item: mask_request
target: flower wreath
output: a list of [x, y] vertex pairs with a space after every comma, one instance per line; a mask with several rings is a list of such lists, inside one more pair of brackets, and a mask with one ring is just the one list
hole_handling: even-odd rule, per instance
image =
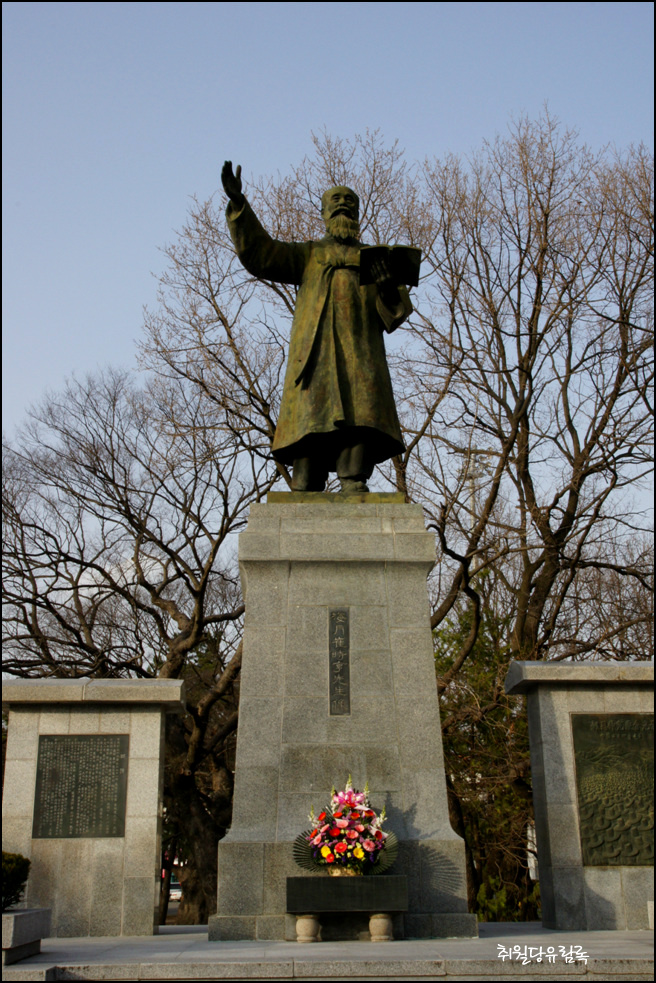
[[393, 832], [384, 832], [381, 828], [385, 820], [385, 808], [378, 814], [371, 808], [368, 797], [368, 783], [363, 792], [354, 790], [350, 775], [344, 789], [338, 792], [332, 787], [330, 805], [316, 817], [312, 808], [309, 818], [312, 824], [311, 828], [300, 834], [294, 842], [293, 855], [296, 863], [305, 869], [314, 870], [318, 867], [345, 867], [358, 874], [377, 874], [389, 869], [396, 859], [398, 852], [398, 840]]

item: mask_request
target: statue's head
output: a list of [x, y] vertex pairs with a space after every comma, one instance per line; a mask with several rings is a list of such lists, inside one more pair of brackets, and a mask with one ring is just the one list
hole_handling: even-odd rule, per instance
[[322, 197], [322, 215], [328, 233], [336, 238], [344, 240], [357, 237], [359, 232], [359, 199], [357, 194], [349, 188], [344, 186], [337, 186], [326, 191]]

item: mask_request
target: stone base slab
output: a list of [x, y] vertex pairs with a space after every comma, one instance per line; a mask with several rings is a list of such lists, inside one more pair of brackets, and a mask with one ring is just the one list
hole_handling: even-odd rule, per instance
[[38, 940], [2, 950], [2, 964], [3, 966], [15, 963], [41, 952], [41, 939]]
[[560, 956], [555, 964], [523, 963], [519, 960], [501, 962], [496, 955], [497, 941], [513, 947], [581, 944], [581, 935], [555, 935], [529, 925], [495, 925], [496, 934], [466, 944], [459, 940], [394, 942], [383, 947], [370, 943], [360, 945], [327, 943], [300, 946], [296, 943], [226, 943], [222, 947], [208, 942], [205, 933], [171, 935], [154, 940], [126, 939], [89, 945], [88, 940], [48, 940], [49, 951], [16, 966], [6, 967], [2, 980], [270, 980], [374, 980], [427, 979], [446, 980], [543, 980], [593, 983], [598, 980], [653, 980], [653, 941], [647, 933], [589, 933], [584, 941], [589, 960], [566, 964]]
[[[653, 980], [653, 935], [646, 931], [620, 932], [551, 932], [534, 923], [481, 923], [479, 939], [455, 939], [394, 941], [382, 947], [374, 943], [329, 943], [301, 946], [295, 941], [224, 942], [221, 946], [209, 941], [205, 926], [166, 927], [156, 938], [73, 939], [49, 938], [44, 944], [42, 953], [3, 971], [3, 980], [61, 979], [74, 980], [266, 980], [270, 979], [323, 980], [429, 979], [458, 980], [565, 980], [569, 982], [604, 980]], [[503, 962], [498, 957], [499, 946], [517, 950], [553, 947], [557, 955], [555, 964], [531, 962], [526, 966], [517, 958]], [[565, 963], [559, 947], [581, 946], [587, 955], [587, 962]]]
[[6, 912], [2, 913], [2, 966], [8, 965], [22, 960], [40, 952], [41, 940], [49, 936], [51, 929], [51, 908], [32, 908]]

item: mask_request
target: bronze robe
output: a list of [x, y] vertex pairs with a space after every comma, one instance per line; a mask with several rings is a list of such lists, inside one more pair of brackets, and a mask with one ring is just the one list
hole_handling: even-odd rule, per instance
[[343, 244], [329, 235], [317, 242], [286, 243], [271, 239], [246, 201], [239, 212], [230, 202], [227, 211], [229, 229], [240, 261], [249, 273], [258, 278], [300, 286], [291, 331], [289, 354], [279, 417], [272, 450], [275, 458], [286, 465], [312, 452], [319, 435], [334, 434], [349, 428], [367, 428], [361, 435], [373, 464], [384, 460], [404, 451], [385, 352], [383, 331], [393, 332], [413, 311], [406, 287], [399, 286], [400, 302], [393, 310], [384, 304], [375, 285], [359, 286], [359, 243]]

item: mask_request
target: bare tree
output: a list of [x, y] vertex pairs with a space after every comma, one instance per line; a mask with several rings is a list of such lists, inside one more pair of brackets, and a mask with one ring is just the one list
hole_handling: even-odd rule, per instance
[[[653, 172], [643, 147], [612, 160], [594, 156], [548, 118], [536, 124], [521, 121], [506, 140], [499, 139], [468, 166], [455, 159], [425, 165], [437, 232], [429, 254], [431, 303], [417, 328], [425, 403], [441, 393], [443, 377], [449, 377], [449, 393], [416, 455], [416, 492], [434, 503], [434, 522], [444, 550], [458, 565], [433, 620], [439, 626], [472, 576], [472, 567], [502, 569], [514, 603], [510, 650], [515, 657], [536, 659], [557, 653], [559, 616], [574, 581], [588, 565], [606, 566], [604, 545], [609, 529], [632, 538], [643, 526], [625, 495], [652, 471], [651, 433], [653, 236], [651, 202]], [[487, 461], [486, 473], [478, 477], [474, 513], [468, 481], [473, 461]], [[614, 564], [618, 576], [643, 576], [630, 564]], [[461, 466], [448, 473], [449, 451]], [[589, 637], [579, 651], [591, 651]]]

